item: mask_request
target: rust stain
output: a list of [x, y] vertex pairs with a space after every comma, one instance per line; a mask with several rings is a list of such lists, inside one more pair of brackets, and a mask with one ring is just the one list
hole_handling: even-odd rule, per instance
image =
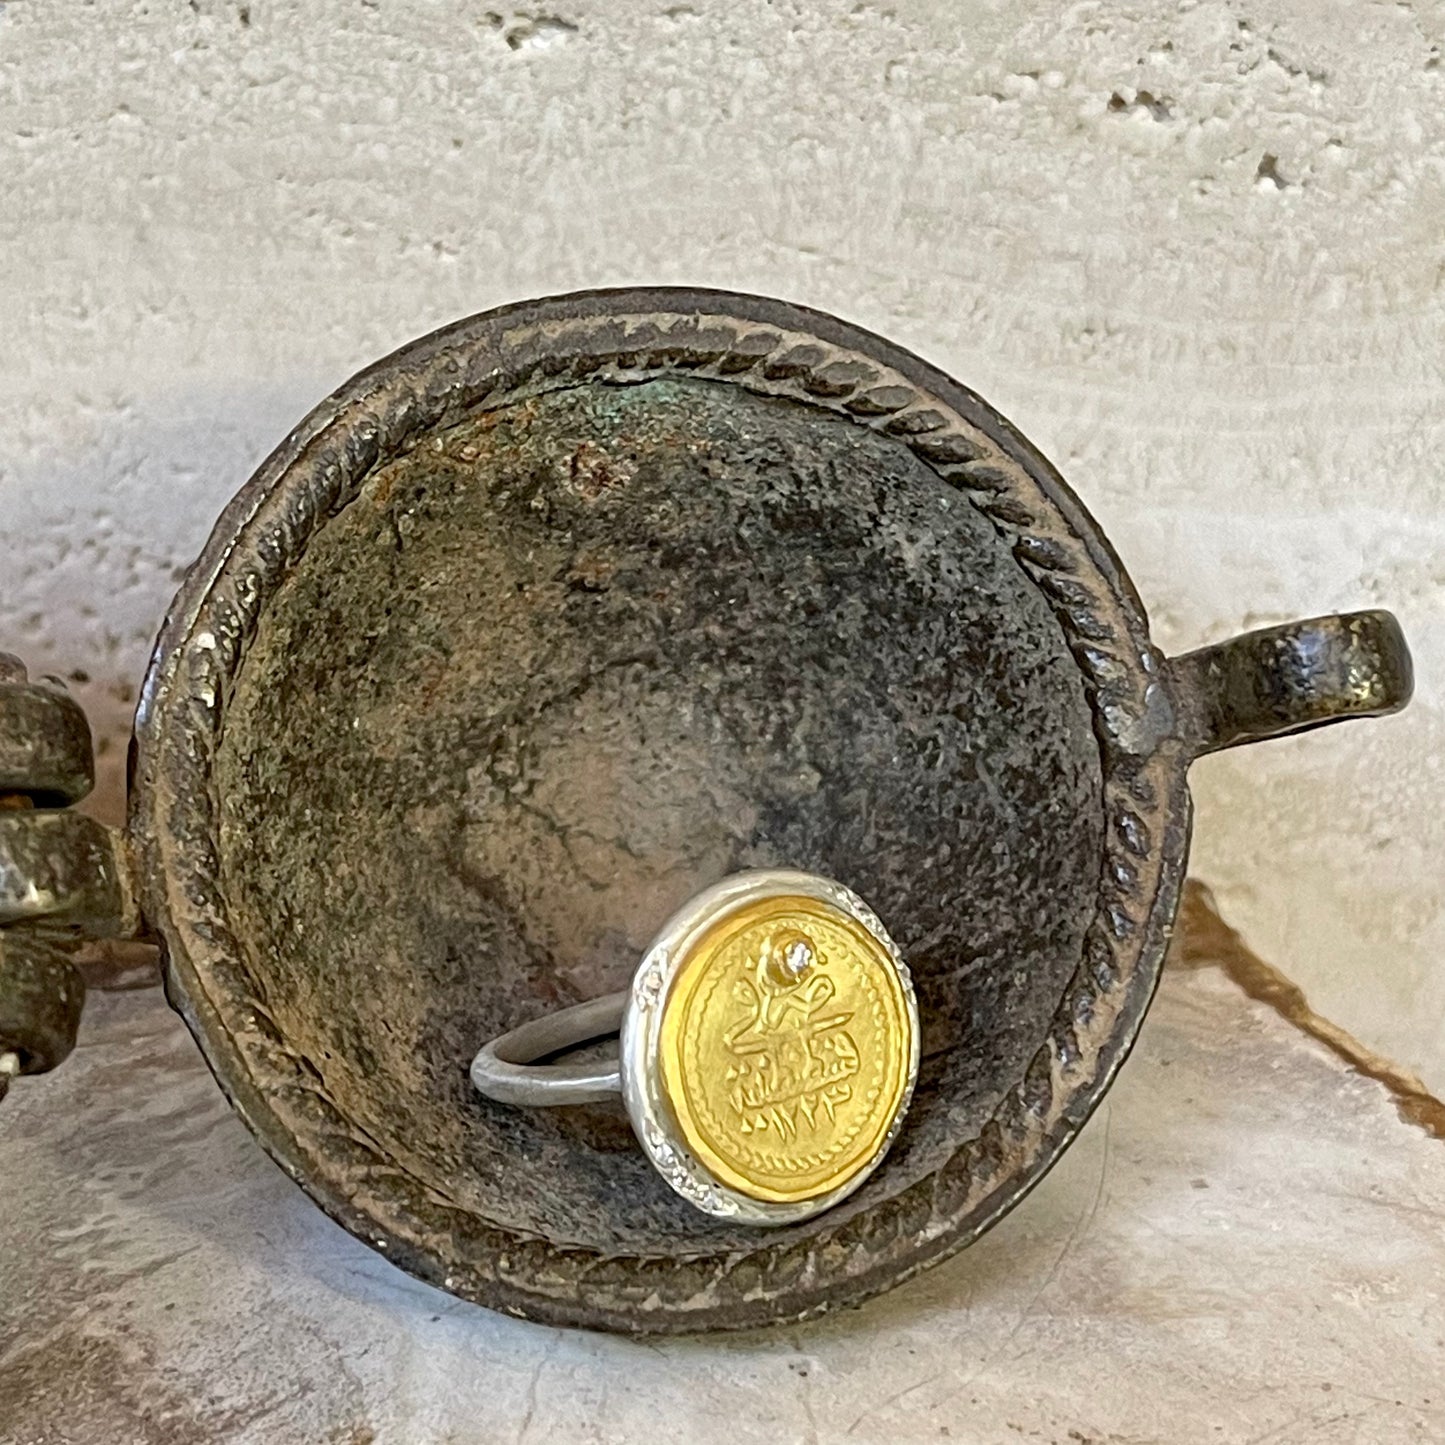
[[576, 557], [565, 578], [570, 589], [591, 592], [606, 592], [617, 570], [616, 562], [599, 553], [585, 553]]
[[1399, 1065], [1374, 1053], [1356, 1038], [1315, 1011], [1301, 988], [1277, 969], [1254, 953], [1239, 933], [1222, 918], [1208, 886], [1192, 878], [1186, 882], [1180, 920], [1168, 960], [1170, 967], [1182, 969], [1220, 968], [1247, 996], [1274, 1009], [1282, 1018], [1330, 1050], [1356, 1072], [1386, 1088], [1402, 1120], [1421, 1129], [1434, 1138], [1445, 1142], [1445, 1103], [1433, 1095], [1419, 1077]]
[[636, 475], [636, 467], [629, 458], [611, 455], [600, 445], [591, 441], [583, 441], [574, 451], [570, 459], [568, 478], [572, 491], [585, 502], [595, 502], [608, 493], [627, 485]]

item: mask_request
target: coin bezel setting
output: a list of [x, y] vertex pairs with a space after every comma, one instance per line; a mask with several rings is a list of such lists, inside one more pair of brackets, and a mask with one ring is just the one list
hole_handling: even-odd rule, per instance
[[[882, 922], [861, 898], [846, 886], [821, 876], [790, 870], [761, 870], [733, 875], [695, 896], [664, 926], [641, 959], [628, 992], [620, 1032], [621, 1091], [636, 1135], [653, 1166], [679, 1195], [709, 1215], [744, 1223], [778, 1226], [809, 1218], [831, 1208], [856, 1191], [877, 1168], [895, 1140], [905, 1117], [918, 1073], [919, 1031], [917, 1004], [909, 970]], [[868, 933], [895, 970], [909, 1035], [897, 1042], [905, 1054], [905, 1078], [890, 1125], [875, 1150], [837, 1186], [811, 1197], [792, 1201], [763, 1200], [735, 1189], [714, 1174], [690, 1147], [669, 1097], [662, 1062], [664, 1023], [671, 991], [701, 940], [732, 914], [760, 901], [789, 898], [813, 899], [840, 912]]]

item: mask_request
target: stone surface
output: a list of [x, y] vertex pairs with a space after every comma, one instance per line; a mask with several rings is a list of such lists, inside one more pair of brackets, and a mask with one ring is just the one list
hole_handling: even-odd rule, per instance
[[998, 1441], [1372, 1445], [1439, 1440], [1445, 1432], [1445, 1147], [1399, 1119], [1388, 1097], [1208, 968], [1168, 974], [1140, 1045], [1099, 1115], [1033, 1195], [975, 1248], [882, 1299], [816, 1326], [718, 1339], [639, 1342], [511, 1322], [418, 1284], [334, 1226], [261, 1155], [204, 1070], [185, 1031], [154, 989], [94, 999], [77, 1052], [61, 1072], [15, 1085], [0, 1121], [0, 1177], [8, 1181], [0, 1231], [0, 1434], [15, 1445], [374, 1445], [547, 1441]]

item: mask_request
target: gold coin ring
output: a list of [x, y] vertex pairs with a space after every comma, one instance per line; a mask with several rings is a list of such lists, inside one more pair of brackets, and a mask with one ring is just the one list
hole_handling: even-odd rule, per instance
[[[487, 1045], [472, 1064], [473, 1083], [487, 1097], [514, 1105], [580, 1104], [622, 1093], [636, 1136], [659, 1174], [683, 1198], [713, 1216], [762, 1225], [794, 1222], [827, 1210], [857, 1189], [878, 1166], [898, 1133], [916, 1080], [919, 1052], [917, 1005], [908, 970], [881, 921], [856, 893], [833, 880], [787, 869], [735, 874], [694, 897], [666, 924], [643, 956], [628, 991], [573, 1007], [521, 1027]], [[536, 1065], [532, 1061], [620, 1029], [617, 1061]]]

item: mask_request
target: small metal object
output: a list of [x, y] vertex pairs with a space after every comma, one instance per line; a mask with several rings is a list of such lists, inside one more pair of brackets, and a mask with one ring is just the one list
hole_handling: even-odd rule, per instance
[[[831, 880], [791, 870], [760, 870], [732, 876], [699, 894], [670, 919], [645, 953], [629, 989], [526, 1024], [483, 1047], [470, 1068], [479, 1092], [504, 1103], [543, 1106], [596, 1102], [621, 1092], [638, 1139], [656, 1169], [677, 1193], [708, 1215], [755, 1224], [785, 1224], [820, 1214], [853, 1193], [881, 1163], [900, 1126], [918, 1073], [918, 1009], [907, 967], [880, 920], [854, 892]], [[618, 1062], [533, 1066], [534, 1060], [620, 1029]]]
[[83, 937], [122, 933], [135, 924], [135, 912], [117, 835], [87, 817], [67, 810], [93, 786], [94, 772], [90, 730], [83, 711], [55, 678], [32, 681], [20, 659], [0, 652], [0, 1098], [16, 1076], [44, 1073], [62, 1061], [74, 1048], [86, 988], [69, 955]]
[[70, 942], [65, 935], [31, 929], [0, 928], [0, 1052], [15, 1056], [15, 1075], [46, 1073], [64, 1060], [74, 1047], [85, 995], [84, 981], [69, 958]]
[[0, 795], [23, 796], [37, 808], [64, 807], [84, 799], [94, 785], [94, 765], [89, 725], [79, 704], [54, 680], [30, 681], [17, 659], [7, 656], [0, 670]]
[[[793, 1320], [855, 1303], [974, 1241], [1039, 1180], [1096, 1107], [1128, 1052], [1152, 996], [1179, 901], [1190, 831], [1189, 764], [1209, 751], [1402, 708], [1411, 693], [1410, 656], [1394, 618], [1375, 610], [1282, 625], [1167, 658], [1109, 541], [1047, 460], [982, 398], [906, 351], [837, 318], [765, 298], [698, 290], [634, 289], [549, 298], [459, 321], [377, 363], [332, 394], [286, 438], [227, 509], [167, 613], [138, 705], [125, 832], [49, 817], [89, 786], [89, 744], [74, 710], [0, 661], [0, 942], [9, 961], [95, 934], [159, 936], [169, 991], [225, 1090], [266, 1147], [337, 1220], [401, 1265], [455, 1294], [541, 1321], [633, 1331], [691, 1331]], [[728, 874], [783, 867], [847, 881], [886, 919], [918, 993], [919, 1083], [884, 1162], [835, 1205], [777, 1231], [698, 1211], [665, 1184], [617, 1105], [602, 1098], [567, 1109], [508, 1108], [479, 1097], [466, 1074], [476, 1048], [570, 1002], [617, 992], [668, 915]], [[797, 937], [779, 933], [752, 984], [775, 989], [814, 964]], [[43, 965], [0, 974], [36, 1040]], [[667, 1008], [654, 1059], [688, 1068]], [[682, 1107], [673, 1122], [700, 1159], [706, 1120]], [[731, 1064], [700, 1053], [692, 1066], [704, 1097]]]

